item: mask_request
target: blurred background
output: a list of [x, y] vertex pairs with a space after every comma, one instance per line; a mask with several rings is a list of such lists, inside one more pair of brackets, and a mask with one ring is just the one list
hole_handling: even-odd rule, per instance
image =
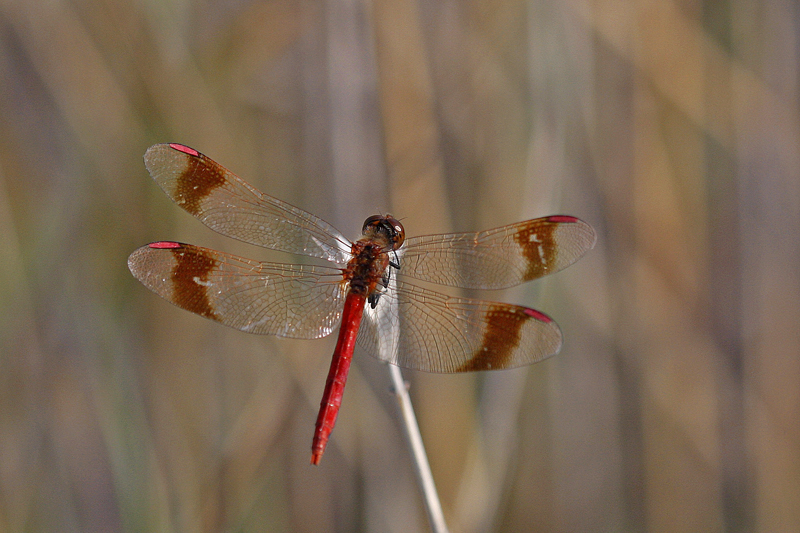
[[172, 203], [150, 179], [141, 158], [155, 142], [183, 142], [216, 159], [259, 189], [321, 216], [354, 238], [367, 215], [389, 212], [402, 219], [408, 235], [484, 229], [557, 212], [577, 216], [596, 227], [599, 243], [584, 259], [563, 272], [505, 293], [481, 293], [481, 297], [534, 306], [556, 318], [566, 337], [561, 354], [529, 368], [454, 377], [405, 371], [449, 525], [453, 531], [800, 531], [800, 70], [800, 8], [794, 0], [693, 0], [253, 1], [1, 0], [0, 14], [0, 531], [425, 531], [428, 526], [382, 363], [357, 353], [336, 430], [320, 467], [309, 467], [311, 437], [334, 340], [294, 342], [240, 333], [173, 307], [141, 286], [125, 267], [128, 253], [151, 240], [180, 240], [264, 260], [293, 259], [217, 236]]

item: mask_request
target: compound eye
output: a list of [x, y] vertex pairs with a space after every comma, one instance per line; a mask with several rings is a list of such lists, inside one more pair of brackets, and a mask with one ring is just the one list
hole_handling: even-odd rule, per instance
[[384, 217], [380, 215], [374, 215], [367, 218], [364, 223], [362, 230], [362, 234], [367, 234], [368, 228], [373, 227], [378, 227], [382, 226], [382, 224]]
[[384, 220], [387, 225], [391, 228], [390, 236], [392, 244], [392, 249], [395, 250], [399, 249], [403, 244], [405, 237], [405, 230], [401, 223], [397, 220], [389, 215], [387, 215]]

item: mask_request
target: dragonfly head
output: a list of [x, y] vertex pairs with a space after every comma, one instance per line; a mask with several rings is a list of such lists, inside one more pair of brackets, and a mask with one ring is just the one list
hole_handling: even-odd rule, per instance
[[397, 250], [402, 246], [405, 236], [405, 232], [401, 223], [390, 215], [373, 215], [366, 219], [362, 230], [362, 234], [372, 236], [385, 238], [391, 246], [392, 250]]

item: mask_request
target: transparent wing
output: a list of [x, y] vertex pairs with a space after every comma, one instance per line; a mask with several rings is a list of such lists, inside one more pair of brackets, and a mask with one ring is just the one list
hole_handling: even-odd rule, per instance
[[152, 177], [171, 199], [210, 228], [224, 235], [267, 248], [325, 259], [340, 265], [346, 263], [350, 255], [350, 242], [337, 230], [322, 219], [282, 201], [260, 192], [211, 159], [191, 148], [174, 143], [153, 145], [144, 156], [145, 164]]
[[546, 315], [530, 308], [502, 303], [448, 296], [393, 279], [390, 286], [380, 298], [374, 310], [368, 304], [364, 314], [357, 342], [369, 354], [379, 359], [407, 368], [431, 372], [447, 373], [512, 368], [537, 362], [558, 352], [562, 343], [561, 332], [556, 323]]
[[157, 242], [138, 248], [129, 256], [128, 265], [133, 275], [147, 287], [165, 299], [182, 308], [234, 328], [250, 333], [276, 335], [289, 338], [310, 339], [327, 336], [338, 326], [345, 294], [341, 271], [337, 268], [258, 262], [208, 249], [174, 242]]
[[405, 245], [398, 252], [401, 257], [401, 272], [404, 276], [448, 286], [481, 289], [498, 289], [510, 287], [563, 269], [576, 261], [595, 245], [596, 237], [595, 232], [590, 225], [574, 217], [559, 215], [530, 220], [475, 233], [463, 233], [419, 236], [406, 239]]

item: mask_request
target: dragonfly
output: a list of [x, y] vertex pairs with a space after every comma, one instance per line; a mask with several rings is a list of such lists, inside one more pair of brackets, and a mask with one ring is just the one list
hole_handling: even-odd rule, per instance
[[143, 159], [152, 178], [175, 203], [210, 228], [222, 234], [258, 246], [327, 261], [329, 266], [262, 262], [180, 242], [157, 241], [138, 248], [129, 256], [128, 265], [133, 275], [149, 289], [180, 308], [244, 332], [299, 339], [318, 339], [339, 330], [313, 436], [311, 464], [319, 464], [336, 422], [355, 346], [380, 360], [414, 370], [443, 373], [507, 369], [535, 363], [559, 352], [563, 335], [554, 320], [539, 310], [511, 304], [446, 295], [415, 284], [411, 279], [464, 289], [504, 289], [560, 270], [572, 264], [594, 246], [597, 236], [590, 225], [572, 216], [556, 215], [520, 222], [484, 231], [407, 237], [401, 223], [390, 215], [371, 215], [363, 225], [361, 238], [353, 242], [319, 217], [257, 190], [209, 157], [186, 145], [171, 143], [150, 146]]

